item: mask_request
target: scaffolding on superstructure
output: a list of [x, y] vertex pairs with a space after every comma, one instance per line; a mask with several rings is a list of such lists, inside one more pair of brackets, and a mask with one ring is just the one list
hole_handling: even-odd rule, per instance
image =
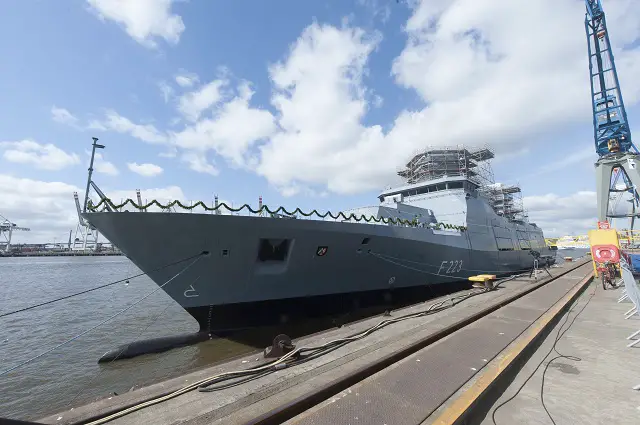
[[475, 185], [475, 189], [483, 196], [488, 199], [490, 204], [497, 214], [514, 221], [523, 222], [528, 219], [524, 208], [520, 186], [495, 183], [491, 161], [494, 157], [494, 152], [487, 146], [476, 148], [461, 146], [454, 147], [429, 147], [415, 153], [404, 169], [396, 173], [405, 179], [407, 184], [416, 184], [426, 181], [450, 177], [462, 177]]
[[411, 160], [406, 164], [406, 168], [396, 173], [405, 179], [408, 184], [412, 184], [447, 177], [463, 177], [480, 187], [495, 183], [490, 161], [494, 157], [494, 153], [487, 147], [476, 149], [458, 146], [446, 148], [433, 148], [429, 147], [424, 150], [415, 153]]
[[508, 185], [497, 183], [480, 189], [490, 201], [493, 208], [498, 214], [507, 218], [512, 221], [523, 222], [527, 221], [527, 216], [523, 202], [521, 189], [518, 184]]

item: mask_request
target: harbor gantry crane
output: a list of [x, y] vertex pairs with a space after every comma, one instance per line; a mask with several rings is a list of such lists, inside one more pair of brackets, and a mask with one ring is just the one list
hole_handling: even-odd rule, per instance
[[[633, 220], [638, 214], [640, 179], [640, 171], [638, 167], [639, 151], [633, 143], [611, 47], [605, 15], [600, 0], [585, 0], [586, 8], [585, 27], [587, 35], [595, 147], [599, 158], [595, 164], [596, 177], [598, 220], [604, 222], [611, 218], [631, 218], [633, 228]], [[632, 196], [632, 212], [623, 214], [608, 213], [610, 195], [617, 192], [629, 192]], [[621, 177], [624, 184], [620, 187], [617, 180]]]
[[14, 231], [30, 231], [30, 228], [20, 227], [15, 224], [2, 215], [0, 213], [0, 244], [4, 244], [4, 252], [10, 252], [12, 235]]
[[97, 250], [99, 246], [99, 232], [82, 217], [82, 208], [80, 204], [78, 193], [74, 192], [73, 194], [78, 216], [78, 222], [72, 244], [70, 243], [71, 250], [76, 251]]

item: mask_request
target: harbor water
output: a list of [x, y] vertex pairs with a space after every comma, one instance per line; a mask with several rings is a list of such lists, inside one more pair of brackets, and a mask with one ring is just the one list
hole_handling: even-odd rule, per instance
[[[278, 330], [274, 329], [249, 331], [230, 339], [214, 339], [196, 345], [99, 365], [96, 361], [106, 352], [124, 343], [197, 331], [197, 324], [183, 309], [159, 289], [138, 305], [85, 335], [23, 366], [0, 377], [0, 418], [34, 419], [81, 404], [192, 371], [231, 357], [263, 348]], [[156, 289], [156, 285], [146, 275], [96, 291], [27, 311], [0, 318], [0, 373], [34, 357], [98, 324]], [[141, 273], [126, 257], [39, 257], [17, 258], [0, 258], [0, 314], [92, 288]], [[290, 335], [315, 332], [331, 326], [324, 323], [302, 324]], [[557, 257], [571, 256], [576, 258], [585, 254], [586, 250], [562, 250]]]
[[[18, 369], [0, 377], [0, 417], [23, 419], [34, 419], [59, 410], [103, 397], [113, 392], [120, 393], [127, 391], [135, 385], [143, 385], [187, 372], [227, 357], [254, 350], [252, 346], [228, 340], [215, 340], [162, 353], [99, 365], [97, 361], [105, 352], [121, 344], [137, 340], [197, 331], [197, 324], [183, 309], [160, 289], [138, 305], [104, 325], [74, 341]], [[158, 287], [148, 278], [144, 276], [96, 291], [31, 310], [0, 318], [0, 373], [35, 356], [96, 325]], [[34, 257], [30, 258], [0, 258], [0, 314], [87, 289], [140, 273], [138, 269], [125, 257], [60, 257], [48, 258]]]

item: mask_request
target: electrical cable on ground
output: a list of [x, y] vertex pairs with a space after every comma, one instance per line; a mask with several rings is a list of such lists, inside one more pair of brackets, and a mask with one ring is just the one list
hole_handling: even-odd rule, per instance
[[[405, 320], [429, 315], [454, 306], [472, 297], [490, 291], [484, 288], [448, 298], [432, 304], [425, 310], [413, 313], [409, 313], [395, 318], [382, 320], [377, 324], [363, 331], [341, 338], [333, 340], [318, 346], [296, 348], [278, 359], [256, 367], [243, 370], [225, 372], [202, 379], [172, 392], [164, 394], [91, 422], [85, 425], [99, 425], [124, 416], [147, 407], [166, 401], [196, 389], [202, 392], [210, 392], [263, 376], [285, 368], [301, 364], [321, 356], [367, 336], [376, 331], [391, 324]], [[246, 378], [242, 380], [216, 387], [212, 387], [212, 385], [237, 378]], [[495, 288], [507, 281], [514, 279], [520, 275], [514, 275], [496, 282]]]
[[492, 421], [494, 425], [497, 425], [496, 418], [496, 412], [505, 405], [512, 401], [519, 395], [521, 391], [526, 385], [535, 375], [538, 370], [551, 354], [554, 351], [558, 354], [548, 362], [543, 371], [540, 392], [541, 402], [544, 409], [552, 423], [557, 425], [546, 405], [544, 401], [544, 386], [546, 373], [551, 363], [558, 359], [563, 358], [573, 361], [578, 362], [582, 360], [580, 357], [562, 354], [557, 349], [557, 345], [563, 337], [571, 328], [575, 321], [586, 308], [595, 295], [598, 287], [593, 280], [594, 289], [584, 305], [573, 318], [566, 329], [562, 330], [566, 324], [571, 313], [576, 307], [578, 299], [574, 303], [574, 304], [564, 317], [562, 324], [559, 325], [554, 342], [551, 348], [513, 395], [498, 405], [492, 412]]
[[133, 303], [94, 326], [67, 340], [29, 359], [1, 372], [0, 371], [0, 376], [3, 376], [59, 348], [77, 339], [101, 326], [121, 314], [127, 311], [164, 287], [188, 269], [200, 259], [204, 253], [201, 253], [188, 265], [175, 275], [158, 287]]
[[103, 285], [55, 299], [44, 302], [23, 308], [9, 312], [0, 314], [0, 318], [8, 316], [25, 311], [53, 303], [87, 293], [100, 289], [101, 289], [120, 283], [158, 271], [163, 269], [189, 260], [200, 256], [202, 253], [180, 260], [161, 266], [148, 272], [144, 272]]

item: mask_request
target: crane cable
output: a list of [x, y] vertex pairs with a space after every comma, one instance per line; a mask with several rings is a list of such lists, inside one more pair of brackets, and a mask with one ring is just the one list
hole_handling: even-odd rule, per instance
[[202, 255], [206, 255], [206, 250], [201, 253], [181, 260], [179, 260], [159, 267], [148, 272], [144, 272], [128, 277], [109, 283], [86, 290], [51, 300], [19, 309], [9, 312], [0, 314], [0, 318], [8, 316], [25, 311], [53, 303], [97, 290], [101, 289], [145, 275], [152, 273], [177, 264], [184, 262]]

